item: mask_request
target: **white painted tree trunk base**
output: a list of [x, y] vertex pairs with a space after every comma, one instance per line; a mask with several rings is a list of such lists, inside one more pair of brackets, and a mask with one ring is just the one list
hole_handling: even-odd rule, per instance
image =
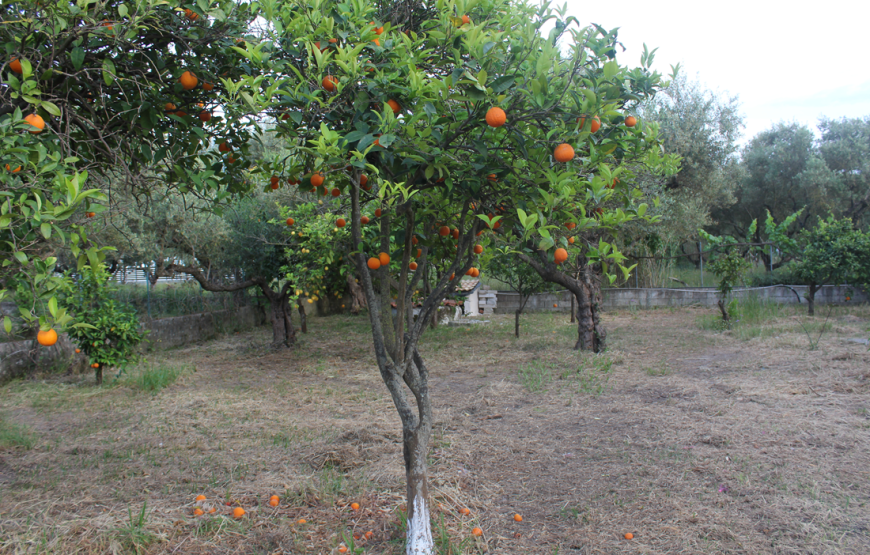
[[408, 521], [407, 544], [406, 555], [434, 555], [435, 552], [431, 529], [430, 517], [427, 504], [422, 495], [416, 495], [414, 501], [414, 509], [412, 519]]

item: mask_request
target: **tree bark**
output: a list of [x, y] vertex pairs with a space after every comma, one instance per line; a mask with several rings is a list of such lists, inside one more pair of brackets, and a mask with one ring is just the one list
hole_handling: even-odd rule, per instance
[[814, 316], [814, 309], [815, 295], [820, 287], [814, 283], [810, 283], [808, 287], [808, 293], [807, 297], [808, 305], [808, 316]]
[[95, 370], [95, 377], [96, 385], [102, 385], [103, 381], [103, 369], [102, 365], [99, 365]]
[[355, 315], [359, 314], [362, 308], [366, 306], [365, 296], [361, 288], [357, 282], [353, 274], [348, 273], [346, 279], [351, 297], [351, 307], [350, 312]]
[[298, 311], [300, 316], [300, 328], [302, 333], [308, 333], [307, 326], [307, 316], [301, 299], [297, 303], [298, 307]]
[[725, 322], [729, 321], [729, 315], [726, 308], [724, 301], [724, 299], [719, 299], [717, 303], [718, 309], [719, 307], [721, 314], [722, 312], [722, 317]]
[[268, 300], [270, 304], [270, 309], [269, 313], [273, 334], [273, 338], [271, 346], [274, 348], [285, 347], [289, 347], [295, 344], [296, 340], [296, 333], [290, 315], [289, 292], [290, 284], [286, 283], [277, 293], [264, 283], [260, 283], [261, 290]]
[[597, 353], [606, 350], [606, 332], [600, 318], [602, 296], [601, 291], [601, 269], [589, 264], [585, 257], [578, 257], [577, 261], [578, 267], [575, 275], [570, 275], [561, 270], [551, 261], [547, 260], [546, 255], [540, 250], [538, 256], [534, 257], [522, 252], [518, 253], [519, 258], [533, 267], [544, 280], [561, 285], [568, 289], [577, 301], [576, 313], [578, 328], [578, 337], [574, 350], [589, 350]]

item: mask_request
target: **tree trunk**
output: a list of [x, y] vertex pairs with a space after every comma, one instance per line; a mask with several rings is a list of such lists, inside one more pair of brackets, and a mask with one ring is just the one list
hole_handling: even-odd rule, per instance
[[519, 309], [515, 311], [515, 337], [519, 338], [519, 323], [521, 311]]
[[297, 302], [298, 306], [298, 311], [300, 315], [300, 328], [302, 333], [308, 333], [307, 326], [307, 316], [303, 305], [301, 299]]
[[597, 353], [606, 350], [606, 331], [601, 323], [600, 316], [602, 298], [601, 289], [601, 269], [597, 266], [590, 265], [585, 257], [578, 257], [577, 262], [578, 266], [575, 275], [570, 275], [560, 269], [551, 261], [547, 260], [544, 251], [538, 251], [538, 256], [534, 257], [522, 252], [518, 254], [519, 258], [533, 267], [544, 280], [564, 286], [573, 294], [577, 301], [576, 315], [578, 326], [578, 339], [574, 348], [578, 350], [590, 350]]
[[357, 282], [353, 274], [348, 273], [346, 279], [351, 297], [351, 307], [350, 312], [355, 315], [359, 314], [362, 308], [366, 306], [366, 302], [364, 292]]
[[99, 365], [95, 370], [95, 377], [96, 385], [102, 385], [103, 381], [103, 369], [102, 365]]
[[724, 301], [724, 299], [719, 299], [717, 303], [718, 308], [719, 308], [722, 315], [723, 321], [728, 322], [729, 320], [729, 315], [726, 308]]
[[[406, 555], [430, 555], [434, 553], [434, 548], [428, 504], [428, 468], [427, 461], [431, 431], [431, 410], [422, 409], [422, 415], [416, 428], [403, 424], [403, 449], [407, 486], [408, 529]], [[419, 402], [429, 406], [429, 398], [427, 393]]]
[[296, 335], [291, 318], [291, 309], [289, 304], [287, 294], [282, 295], [275, 295], [269, 299], [270, 305], [270, 317], [273, 334], [272, 347], [277, 348], [283, 346], [292, 346], [296, 340]]
[[808, 293], [807, 297], [808, 303], [808, 316], [814, 316], [814, 307], [815, 293], [819, 290], [819, 286], [814, 283], [810, 283], [808, 289]]
[[575, 305], [575, 298], [572, 294], [571, 297], [571, 309], [570, 323], [575, 323], [576, 316]]

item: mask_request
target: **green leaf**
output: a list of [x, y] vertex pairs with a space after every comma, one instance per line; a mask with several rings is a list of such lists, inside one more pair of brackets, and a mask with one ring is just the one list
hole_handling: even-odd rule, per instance
[[48, 223], [42, 223], [40, 226], [40, 231], [44, 237], [45, 239], [49, 239], [52, 231], [51, 225]]
[[498, 78], [493, 81], [491, 87], [494, 93], [498, 94], [505, 91], [513, 86], [515, 82], [515, 75], [505, 75]]
[[7, 316], [4, 316], [4, 328], [7, 334], [11, 334], [12, 328], [12, 323], [11, 319]]
[[56, 297], [51, 297], [48, 302], [48, 307], [49, 311], [52, 316], [56, 316], [58, 308], [57, 304], [57, 300]]
[[103, 60], [102, 69], [104, 81], [107, 86], [111, 86], [114, 81], [115, 67], [113, 63], [110, 59], [107, 58]]
[[618, 73], [619, 69], [618, 63], [612, 60], [604, 64], [603, 69], [604, 75], [606, 79], [610, 79], [614, 77]]
[[25, 253], [20, 251], [16, 251], [13, 255], [21, 264], [26, 265], [28, 261], [28, 259]]
[[544, 237], [541, 241], [537, 247], [541, 250], [547, 250], [553, 247], [555, 243], [552, 237]]
[[41, 107], [47, 111], [47, 112], [56, 117], [60, 117], [61, 113], [60, 109], [53, 103], [48, 101], [41, 101]]

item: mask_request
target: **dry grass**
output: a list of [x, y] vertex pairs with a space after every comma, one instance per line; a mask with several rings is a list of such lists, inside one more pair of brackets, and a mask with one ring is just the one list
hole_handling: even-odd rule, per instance
[[[513, 338], [512, 316], [494, 316], [488, 326], [437, 329], [427, 335], [422, 350], [430, 366], [436, 422], [430, 461], [436, 534], [442, 553], [544, 554], [643, 553], [869, 553], [870, 541], [870, 355], [866, 346], [844, 340], [870, 336], [870, 309], [853, 307], [836, 311], [816, 350], [810, 350], [797, 314], [772, 314], [759, 334], [704, 329], [701, 309], [607, 313], [611, 351], [600, 356], [571, 352], [575, 330], [563, 315], [524, 315], [521, 339]], [[399, 421], [374, 365], [365, 318], [331, 317], [316, 319], [293, 352], [268, 351], [269, 330], [264, 329], [158, 355], [147, 367], [178, 368], [176, 382], [155, 393], [142, 391], [135, 377], [96, 389], [91, 376], [16, 382], [3, 387], [0, 397], [0, 437], [12, 437], [0, 446], [0, 553], [80, 554], [103, 553], [218, 554], [333, 553], [338, 543], [370, 530], [374, 537], [356, 543], [366, 553], [402, 553], [403, 483]], [[194, 496], [203, 493], [216, 514], [193, 517]], [[239, 504], [248, 512], [240, 522], [227, 516]], [[478, 524], [486, 531], [482, 539], [471, 539], [470, 529]], [[266, 504], [271, 494], [282, 496], [279, 508]]]

